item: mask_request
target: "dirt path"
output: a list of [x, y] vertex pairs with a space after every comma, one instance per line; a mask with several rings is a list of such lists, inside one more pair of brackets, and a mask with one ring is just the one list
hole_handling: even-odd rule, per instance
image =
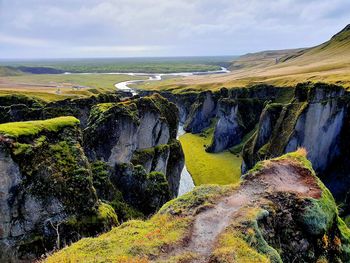
[[196, 217], [190, 242], [189, 242], [187, 250], [194, 253], [198, 255], [198, 259], [192, 262], [205, 262], [210, 255], [213, 249], [214, 243], [218, 236], [223, 232], [237, 212], [243, 207], [254, 201], [256, 192], [244, 190], [245, 191], [239, 191], [232, 195], [226, 198], [221, 201], [213, 208], [205, 211], [201, 213]]
[[258, 175], [250, 176], [249, 180], [245, 180], [237, 190], [229, 196], [222, 199], [212, 208], [205, 210], [197, 215], [194, 223], [191, 236], [189, 241], [185, 247], [177, 249], [170, 254], [174, 255], [178, 255], [186, 252], [190, 252], [196, 254], [196, 259], [191, 262], [202, 263], [207, 262], [213, 250], [215, 242], [220, 234], [227, 228], [235, 217], [239, 215], [241, 208], [249, 206], [257, 206], [263, 202], [265, 192], [291, 192], [300, 195], [306, 195], [319, 198], [320, 194], [316, 181], [310, 175], [310, 171], [279, 160], [278, 165], [274, 165], [269, 168], [264, 169], [264, 172]]

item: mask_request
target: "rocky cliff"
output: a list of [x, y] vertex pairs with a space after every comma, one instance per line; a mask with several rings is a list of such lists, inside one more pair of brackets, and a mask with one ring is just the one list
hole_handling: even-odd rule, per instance
[[331, 194], [315, 175], [310, 162], [305, 159], [305, 153], [300, 150], [276, 159], [258, 163], [244, 178], [240, 185], [223, 187], [215, 186], [200, 187], [185, 195], [164, 205], [160, 212], [147, 221], [134, 221], [128, 222], [97, 238], [84, 239], [73, 245], [49, 257], [45, 262], [64, 262], [68, 259], [81, 262], [109, 261], [120, 262], [138, 261], [147, 262], [348, 262], [350, 258], [350, 231], [338, 215], [337, 207]]
[[216, 116], [217, 117], [217, 121], [214, 132], [213, 139], [211, 145], [207, 149], [208, 152], [220, 152], [240, 143], [241, 143], [243, 136], [252, 130], [255, 126], [258, 121], [260, 113], [263, 107], [263, 101], [256, 99], [220, 99], [218, 103], [218, 108]]
[[[176, 139], [178, 123], [178, 112], [176, 106], [159, 95], [156, 94], [150, 97], [147, 97], [115, 103], [98, 104], [92, 109], [88, 126], [84, 131], [84, 139], [86, 152], [91, 160], [101, 160], [107, 162], [111, 167], [120, 166], [126, 163], [132, 163], [135, 165], [142, 165], [147, 173], [154, 172], [160, 172], [164, 174], [168, 182], [171, 196], [175, 197], [177, 195], [181, 171], [184, 165], [184, 158], [181, 146]], [[122, 186], [120, 187], [129, 191], [131, 190]]]
[[[293, 88], [280, 88], [267, 85], [257, 85], [247, 88], [237, 88], [231, 89], [223, 88], [216, 92], [208, 91], [200, 92], [172, 93], [167, 91], [157, 92], [171, 101], [177, 106], [180, 114], [180, 121], [184, 126], [185, 131], [193, 133], [199, 133], [210, 126], [215, 121], [215, 130], [212, 143], [206, 150], [210, 152], [220, 152], [229, 148], [242, 142], [243, 137], [253, 130], [258, 122], [262, 110], [265, 103], [280, 100], [287, 100], [292, 97]], [[154, 91], [143, 91], [139, 94], [143, 96], [155, 93]]]
[[86, 235], [93, 235], [109, 229], [118, 223], [117, 217], [112, 207], [98, 200], [92, 181], [92, 175], [89, 163], [81, 147], [82, 139], [78, 120], [72, 116], [41, 121], [10, 123], [0, 125], [0, 222], [0, 261], [4, 262], [21, 259], [33, 259], [54, 248], [63, 246], [77, 240]]
[[288, 104], [270, 104], [265, 107], [261, 116], [257, 132], [252, 136], [245, 146], [243, 152], [244, 161], [241, 170], [246, 171], [252, 167], [259, 160], [278, 156], [284, 153], [293, 151], [299, 147], [305, 147], [308, 152], [308, 157], [312, 163], [315, 169], [340, 202], [346, 202], [345, 197], [348, 191], [349, 183], [347, 168], [347, 162], [344, 158], [347, 154], [347, 149], [348, 142], [347, 129], [349, 121], [349, 95], [342, 87], [333, 85], [304, 83], [296, 86], [294, 100]]
[[0, 96], [0, 123], [13, 122], [17, 121], [40, 120], [64, 116], [74, 116], [80, 120], [81, 126], [86, 127], [90, 111], [93, 105], [105, 102], [120, 102], [122, 95], [120, 94], [110, 94], [101, 94], [87, 98], [73, 99], [67, 99], [55, 102], [47, 102], [22, 95], [16, 95]]
[[[107, 230], [121, 222], [134, 218], [145, 217], [159, 209], [164, 203], [177, 195], [181, 172], [184, 165], [184, 157], [180, 143], [176, 139], [178, 116], [177, 107], [159, 95], [150, 97], [121, 100], [113, 96], [91, 98], [84, 100], [68, 100], [49, 104], [24, 97], [0, 98], [3, 108], [24, 107], [23, 114], [16, 114], [12, 111], [6, 113], [9, 120], [26, 118], [40, 119], [50, 116], [59, 116], [70, 113], [80, 118], [83, 123], [74, 117], [59, 117], [50, 119], [21, 122], [0, 123], [0, 262], [24, 260], [32, 260], [55, 248], [59, 248], [86, 236], [92, 236]], [[19, 100], [17, 104], [11, 105], [15, 100]]]

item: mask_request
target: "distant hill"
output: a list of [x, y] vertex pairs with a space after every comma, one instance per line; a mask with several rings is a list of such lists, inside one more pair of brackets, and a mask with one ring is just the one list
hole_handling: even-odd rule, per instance
[[230, 67], [233, 71], [242, 69], [263, 68], [267, 71], [271, 71], [272, 72], [277, 69], [283, 69], [288, 71], [288, 73], [293, 73], [297, 70], [293, 66], [298, 66], [298, 73], [305, 72], [333, 70], [350, 66], [350, 23], [341, 31], [335, 35], [328, 41], [315, 47], [309, 48], [285, 50], [266, 51], [248, 54], [244, 55], [233, 61]]
[[350, 65], [350, 23], [341, 31], [335, 35], [328, 41], [318, 46], [311, 48], [302, 50], [295, 54], [288, 54], [282, 58], [280, 62], [292, 64], [297, 64], [300, 66], [319, 66], [322, 64], [333, 65], [338, 64], [342, 67], [345, 66], [343, 63], [347, 66]]
[[274, 65], [287, 57], [297, 56], [299, 53], [304, 52], [305, 49], [289, 49], [285, 50], [277, 50], [263, 51], [255, 53], [249, 53], [239, 57], [232, 62], [229, 68], [233, 71], [243, 69], [259, 67], [266, 67]]

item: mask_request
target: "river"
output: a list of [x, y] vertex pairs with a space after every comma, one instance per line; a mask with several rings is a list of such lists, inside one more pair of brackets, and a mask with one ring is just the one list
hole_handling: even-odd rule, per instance
[[[194, 72], [172, 73], [166, 73], [162, 74], [162, 73], [157, 74], [141, 73], [108, 73], [111, 74], [125, 74], [133, 76], [147, 76], [148, 79], [133, 80], [116, 83], [115, 87], [119, 90], [127, 92], [131, 92], [134, 96], [138, 94], [137, 90], [129, 87], [129, 85], [136, 84], [148, 81], [157, 81], [162, 80], [162, 76], [186, 76], [201, 75], [218, 74], [227, 73], [230, 71], [225, 68], [221, 66], [221, 70], [214, 71], [200, 72]], [[186, 164], [185, 164], [181, 174], [180, 183], [178, 193], [178, 197], [192, 190], [195, 186], [192, 178], [190, 174], [187, 169]], [[181, 122], [178, 128], [177, 139], [181, 136], [185, 134], [182, 123]]]

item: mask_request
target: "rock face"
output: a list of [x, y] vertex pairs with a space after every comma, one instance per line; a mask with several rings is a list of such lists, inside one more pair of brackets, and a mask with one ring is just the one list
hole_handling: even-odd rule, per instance
[[268, 157], [277, 156], [287, 152], [295, 151], [299, 147], [305, 147], [309, 153], [309, 158], [318, 172], [324, 172], [335, 156], [339, 155], [339, 138], [346, 116], [347, 107], [345, 92], [341, 87], [318, 84], [301, 84], [296, 88], [294, 101], [290, 104], [284, 105], [273, 104], [267, 105], [260, 119], [259, 128], [256, 134], [250, 140], [245, 147], [244, 154], [244, 158], [246, 169], [252, 167], [257, 160]]
[[[258, 163], [252, 171], [245, 175], [240, 186], [209, 186], [199, 187], [183, 196], [164, 205], [160, 212], [147, 221], [129, 222], [99, 237], [87, 240], [82, 240], [66, 249], [58, 252], [47, 259], [48, 263], [71, 258], [83, 262], [92, 262], [98, 256], [101, 261], [107, 260], [118, 262], [124, 260], [132, 261], [169, 262], [310, 262], [350, 262], [350, 231], [338, 214], [337, 207], [331, 194], [316, 176], [310, 162], [306, 160], [304, 151], [297, 151], [276, 159]], [[142, 242], [146, 239], [147, 243]]]
[[207, 149], [208, 152], [220, 152], [240, 143], [242, 140], [244, 135], [253, 129], [255, 125], [258, 121], [259, 116], [263, 106], [261, 101], [256, 99], [221, 99], [218, 103], [218, 109], [217, 116], [218, 120], [214, 132], [213, 139], [211, 145]]
[[[150, 97], [146, 97], [119, 103], [100, 104], [93, 108], [89, 121], [88, 127], [84, 131], [85, 148], [91, 161], [100, 160], [107, 162], [112, 167], [132, 162], [135, 165], [142, 165], [147, 173], [154, 172], [160, 172], [164, 174], [168, 181], [171, 196], [176, 196], [178, 190], [181, 172], [184, 165], [184, 158], [181, 146], [176, 140], [176, 135], [178, 123], [178, 112], [176, 106], [159, 95], [154, 95]], [[126, 192], [131, 190], [125, 187]]]
[[217, 101], [213, 96], [212, 92], [208, 91], [200, 94], [194, 105], [192, 107], [189, 114], [184, 126], [184, 130], [188, 132], [194, 133], [198, 133], [202, 131], [202, 130], [210, 125], [210, 121], [212, 117], [214, 117], [216, 113]]
[[344, 209], [345, 214], [349, 213], [349, 204], [346, 197], [350, 186], [349, 167], [347, 158], [348, 154], [349, 138], [347, 134], [349, 119], [349, 95], [342, 87], [317, 83], [319, 84], [300, 84], [296, 87], [294, 101], [289, 104], [270, 104], [265, 107], [261, 116], [257, 132], [251, 137], [245, 146], [243, 152], [243, 157], [244, 161], [241, 170], [246, 171], [252, 167], [259, 160], [278, 156], [284, 153], [294, 151], [299, 147], [305, 147], [308, 152], [308, 157], [324, 182], [330, 189], [335, 196], [338, 202], [345, 204]]
[[81, 135], [79, 127], [79, 121], [73, 117], [63, 117], [44, 121], [24, 123], [12, 123], [0, 125], [0, 180], [1, 184], [0, 189], [0, 262], [33, 259], [54, 248], [77, 240], [83, 235], [93, 235], [108, 229], [117, 223], [117, 218], [112, 207], [99, 201], [92, 184], [92, 177], [88, 162], [81, 146]]
[[[80, 118], [83, 123], [73, 117], [64, 117], [26, 122], [13, 122], [0, 124], [0, 262], [8, 262], [22, 260], [33, 260], [53, 249], [67, 245], [83, 237], [96, 235], [109, 229], [121, 221], [148, 216], [177, 194], [182, 169], [184, 165], [184, 157], [180, 143], [176, 139], [178, 119], [176, 106], [159, 95], [149, 97], [128, 99], [121, 101], [115, 97], [80, 100], [68, 100], [49, 104], [21, 97], [1, 98], [3, 108], [11, 109], [4, 115], [3, 121], [32, 118], [41, 119], [50, 116], [59, 116], [69, 113]], [[11, 106], [17, 100], [19, 104]]]
[[[219, 152], [241, 143], [244, 136], [253, 130], [259, 119], [264, 103], [284, 97], [292, 97], [292, 93], [293, 89], [283, 89], [266, 85], [258, 85], [248, 88], [222, 89], [214, 92], [208, 91], [197, 93], [193, 91], [184, 93], [175, 94], [168, 91], [158, 92], [163, 96], [175, 103], [179, 111], [180, 118], [180, 122], [184, 124], [185, 131], [193, 133], [199, 133], [212, 124], [215, 123], [213, 142], [207, 149], [208, 152]], [[153, 91], [143, 91], [139, 94], [144, 95], [154, 94]]]

